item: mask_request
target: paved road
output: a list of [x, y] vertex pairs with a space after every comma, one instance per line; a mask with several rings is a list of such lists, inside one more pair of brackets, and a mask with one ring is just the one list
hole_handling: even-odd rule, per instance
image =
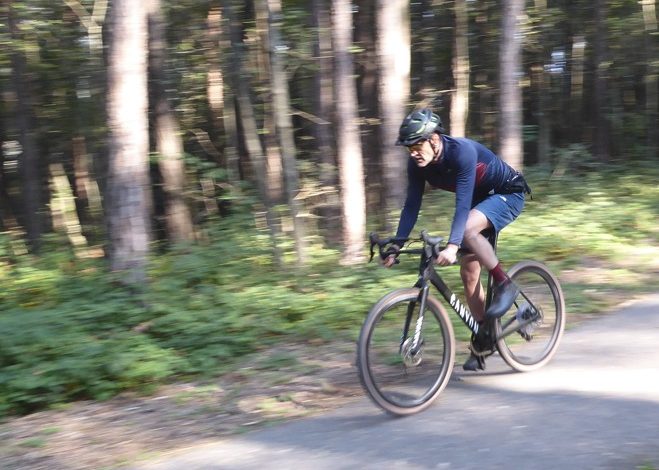
[[566, 332], [559, 351], [551, 363], [539, 371], [524, 374], [512, 373], [499, 359], [489, 358], [487, 373], [468, 374], [456, 369], [451, 382], [435, 404], [423, 413], [408, 418], [392, 418], [382, 413], [366, 399], [334, 412], [266, 429], [192, 450], [135, 468], [140, 470], [255, 469], [466, 469], [659, 469], [659, 293], [618, 312]]

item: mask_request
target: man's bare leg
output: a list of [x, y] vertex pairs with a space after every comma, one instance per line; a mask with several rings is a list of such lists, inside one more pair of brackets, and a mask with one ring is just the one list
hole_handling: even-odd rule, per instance
[[485, 215], [476, 209], [472, 209], [469, 214], [465, 229], [465, 233], [463, 238], [463, 242], [468, 249], [475, 255], [483, 266], [489, 271], [495, 268], [499, 262], [493, 247], [487, 239], [482, 235], [482, 231], [492, 227], [492, 225]]
[[475, 319], [480, 323], [485, 319], [485, 293], [480, 279], [481, 271], [481, 265], [475, 254], [470, 254], [462, 257], [461, 262], [461, 268], [460, 272], [464, 287], [465, 298], [470, 311]]
[[493, 295], [492, 302], [488, 308], [486, 314], [496, 317], [503, 315], [513, 302], [519, 291], [513, 282], [510, 281], [500, 264], [493, 247], [489, 242], [481, 233], [484, 230], [493, 226], [484, 214], [473, 208], [468, 215], [463, 242], [468, 249], [473, 252], [484, 267], [492, 274], [495, 282], [493, 289]]

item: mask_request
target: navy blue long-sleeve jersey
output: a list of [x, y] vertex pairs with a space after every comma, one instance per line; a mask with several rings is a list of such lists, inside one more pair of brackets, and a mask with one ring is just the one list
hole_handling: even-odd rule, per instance
[[407, 168], [408, 180], [407, 197], [400, 216], [396, 237], [408, 237], [417, 220], [421, 205], [426, 181], [433, 187], [456, 193], [455, 212], [448, 242], [459, 246], [462, 242], [469, 210], [490, 195], [497, 193], [508, 179], [515, 175], [515, 171], [490, 150], [478, 142], [464, 138], [456, 138], [441, 134], [443, 149], [440, 160], [420, 169], [410, 157]]

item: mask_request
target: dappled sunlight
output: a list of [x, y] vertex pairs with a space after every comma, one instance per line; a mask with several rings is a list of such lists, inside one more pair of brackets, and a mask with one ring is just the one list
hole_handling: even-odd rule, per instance
[[[656, 365], [659, 360], [659, 355], [650, 356], [649, 360], [645, 361], [641, 360], [639, 365], [628, 365], [624, 367], [607, 364], [605, 358], [602, 364], [593, 363], [594, 356], [590, 356], [581, 366], [579, 363], [563, 364], [559, 367], [552, 363], [545, 368], [531, 373], [507, 375], [501, 380], [497, 380], [496, 386], [500, 389], [526, 393], [537, 393], [546, 394], [567, 392], [587, 396], [610, 398], [635, 399], [659, 403], [659, 395], [655, 392], [659, 387], [659, 378], [656, 373]], [[561, 359], [560, 347], [554, 362]], [[478, 382], [487, 385], [490, 381], [486, 378]]]
[[[508, 390], [526, 393], [566, 393], [596, 397], [643, 401], [659, 403], [659, 377], [657, 370], [659, 355], [656, 345], [659, 340], [659, 316], [656, 309], [659, 296], [654, 294], [635, 301], [626, 302], [621, 313], [611, 316], [599, 316], [581, 324], [579, 328], [566, 332], [556, 355], [550, 363], [542, 369], [531, 373], [497, 376], [474, 377], [473, 382]], [[493, 361], [494, 370], [504, 370], [505, 366], [498, 361]]]

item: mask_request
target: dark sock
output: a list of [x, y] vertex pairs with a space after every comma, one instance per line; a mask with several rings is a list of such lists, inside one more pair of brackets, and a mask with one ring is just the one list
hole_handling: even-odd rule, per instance
[[504, 282], [509, 279], [499, 262], [490, 272], [495, 282], [495, 283], [499, 284]]

